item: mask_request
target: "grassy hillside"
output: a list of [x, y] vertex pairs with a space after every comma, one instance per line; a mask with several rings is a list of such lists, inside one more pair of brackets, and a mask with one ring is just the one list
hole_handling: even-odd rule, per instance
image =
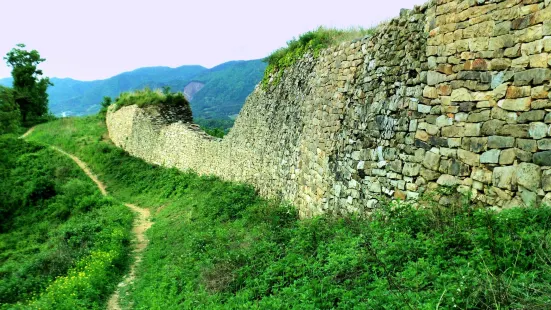
[[124, 206], [102, 196], [96, 187], [71, 159], [43, 146], [4, 135], [0, 137], [0, 211], [0, 309], [26, 308], [61, 309], [82, 308], [101, 309], [128, 265], [130, 230], [133, 216]]
[[133, 285], [125, 288], [124, 301], [135, 309], [448, 309], [546, 309], [551, 307], [551, 208], [543, 207], [510, 209], [499, 213], [470, 207], [467, 203], [444, 208], [437, 205], [424, 209], [417, 209], [404, 203], [387, 203], [381, 210], [368, 217], [333, 218], [328, 216], [299, 221], [293, 207], [260, 198], [251, 187], [151, 165], [128, 155], [105, 140], [105, 126], [98, 117], [65, 119], [39, 126], [29, 139], [57, 145], [80, 156], [97, 172], [117, 198], [152, 208], [155, 223], [148, 233], [150, 243]]

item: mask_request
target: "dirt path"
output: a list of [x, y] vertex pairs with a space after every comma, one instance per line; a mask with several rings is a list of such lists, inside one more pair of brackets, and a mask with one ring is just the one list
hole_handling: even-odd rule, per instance
[[[129, 285], [134, 281], [136, 270], [142, 260], [143, 252], [147, 246], [148, 240], [145, 235], [145, 232], [152, 226], [152, 222], [150, 220], [150, 210], [131, 204], [124, 204], [139, 216], [134, 219], [132, 231], [136, 238], [134, 245], [133, 255], [134, 261], [130, 267], [130, 271], [118, 285], [117, 288], [108, 301], [107, 310], [120, 310], [121, 308], [119, 303], [120, 299], [120, 288]], [[61, 149], [51, 145], [51, 148], [71, 158], [98, 187], [103, 195], [107, 197], [108, 193], [106, 187], [88, 167], [85, 163], [75, 156], [66, 152]], [[35, 128], [31, 128], [23, 137], [29, 134]]]
[[25, 138], [34, 131], [36, 126], [32, 126], [34, 127], [29, 128], [23, 135], [18, 138], [23, 139]]

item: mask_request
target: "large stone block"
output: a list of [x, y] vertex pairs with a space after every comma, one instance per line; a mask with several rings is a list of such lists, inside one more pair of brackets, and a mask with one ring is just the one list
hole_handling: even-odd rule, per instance
[[488, 170], [489, 169], [474, 167], [471, 176], [472, 179], [481, 182], [485, 184], [490, 184], [492, 181], [492, 171]]
[[487, 151], [480, 155], [480, 163], [489, 164], [495, 164], [499, 163], [499, 160], [501, 151], [497, 149], [494, 149]]
[[513, 183], [514, 179], [515, 173], [516, 168], [512, 166], [506, 166], [504, 167], [497, 167], [493, 170], [492, 183], [496, 187], [504, 189], [512, 190], [516, 184]]
[[535, 191], [541, 187], [541, 169], [538, 165], [530, 163], [522, 163], [518, 165], [515, 171], [516, 182], [520, 185], [532, 191]]
[[458, 159], [470, 166], [479, 166], [480, 162], [480, 155], [477, 154], [472, 152], [460, 149], [459, 149], [457, 153], [458, 153]]
[[499, 149], [510, 148], [514, 146], [515, 140], [513, 137], [505, 136], [492, 136], [488, 137], [488, 147], [492, 149]]
[[403, 167], [402, 174], [404, 174], [406, 176], [414, 177], [419, 175], [420, 170], [421, 166], [420, 164], [406, 162]]
[[544, 191], [551, 191], [551, 170], [547, 170], [543, 172], [542, 177], [542, 187]]
[[533, 159], [535, 164], [542, 166], [551, 166], [551, 151], [542, 151], [544, 152], [539, 152], [534, 154]]
[[526, 111], [530, 110], [532, 100], [529, 96], [525, 98], [511, 99], [504, 99], [499, 101], [498, 104], [499, 107], [505, 110], [514, 111]]
[[438, 170], [440, 159], [440, 155], [434, 153], [429, 151], [430, 152], [426, 152], [425, 157], [423, 161], [423, 166], [430, 169], [434, 170]]
[[529, 136], [535, 139], [540, 139], [546, 137], [548, 134], [549, 129], [549, 125], [546, 124], [541, 122], [534, 122], [530, 124], [529, 131]]

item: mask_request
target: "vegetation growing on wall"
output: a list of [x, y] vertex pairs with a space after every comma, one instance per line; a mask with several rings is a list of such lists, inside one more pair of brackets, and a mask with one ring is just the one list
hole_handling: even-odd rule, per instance
[[347, 30], [342, 30], [330, 28], [320, 27], [315, 30], [304, 33], [298, 39], [294, 38], [286, 43], [288, 45], [275, 51], [263, 60], [268, 63], [262, 82], [263, 87], [267, 87], [273, 77], [273, 83], [277, 85], [283, 73], [284, 69], [291, 66], [309, 51], [314, 57], [318, 56], [320, 51], [330, 46], [343, 42], [374, 34], [374, 28], [367, 29], [361, 28], [351, 28]]
[[102, 308], [127, 266], [132, 215], [124, 206], [102, 196], [92, 181], [68, 158], [50, 149], [9, 136], [0, 136], [0, 309], [13, 309], [16, 303], [34, 308], [51, 309]]
[[547, 207], [521, 208], [505, 210], [499, 213], [459, 203], [448, 207], [434, 206], [423, 210], [404, 203], [388, 203], [368, 218], [352, 217], [337, 219], [327, 216], [300, 221], [293, 207], [260, 199], [250, 187], [151, 165], [130, 156], [101, 139], [105, 132], [105, 127], [98, 117], [82, 119], [66, 119], [39, 126], [30, 138], [58, 145], [77, 154], [90, 163], [117, 197], [146, 206], [156, 207], [155, 225], [149, 230], [150, 243], [138, 272], [135, 284], [127, 289], [124, 302], [143, 308], [192, 309], [229, 309], [238, 308], [261, 309], [301, 308], [308, 309], [494, 309], [547, 308], [551, 307], [551, 255], [551, 209]]
[[131, 92], [126, 92], [122, 93], [119, 97], [115, 99], [114, 103], [117, 109], [124, 106], [135, 105], [139, 107], [143, 107], [153, 105], [165, 105], [184, 106], [189, 107], [189, 103], [185, 97], [181, 92], [176, 93], [172, 93], [158, 89], [156, 90], [152, 90], [148, 88]]

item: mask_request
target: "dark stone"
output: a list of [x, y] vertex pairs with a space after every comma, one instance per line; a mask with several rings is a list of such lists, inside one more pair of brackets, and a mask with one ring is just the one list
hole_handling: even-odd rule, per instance
[[428, 142], [429, 145], [433, 146], [444, 147], [448, 147], [448, 140], [445, 138], [433, 136], [430, 136]]
[[426, 150], [430, 150], [432, 147], [432, 146], [425, 142], [421, 140], [417, 139], [415, 139], [415, 146], [419, 148], [422, 148]]
[[477, 105], [473, 102], [461, 102], [459, 105], [459, 111], [464, 112], [469, 112], [473, 110], [476, 106]]
[[469, 176], [471, 173], [470, 168], [471, 167], [457, 160], [453, 159], [452, 158], [448, 173], [451, 175], [458, 176]]
[[535, 68], [515, 73], [514, 80], [514, 84], [518, 86], [529, 85], [532, 81], [535, 86], [543, 83], [543, 82], [551, 80], [551, 69], [543, 68]]
[[533, 159], [534, 163], [541, 166], [551, 166], [551, 151], [546, 151], [542, 152], [539, 152], [534, 154]]

